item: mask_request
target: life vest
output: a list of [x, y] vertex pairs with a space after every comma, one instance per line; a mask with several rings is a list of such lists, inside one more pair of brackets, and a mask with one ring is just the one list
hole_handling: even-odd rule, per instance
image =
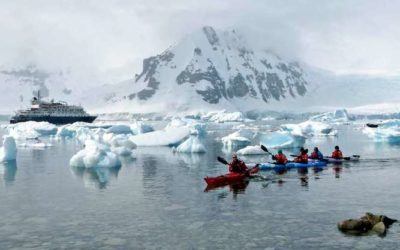
[[278, 154], [276, 155], [275, 156], [275, 160], [277, 164], [286, 164], [288, 160], [287, 161], [287, 157], [283, 154]]
[[310, 156], [310, 159], [323, 159], [323, 156], [321, 152], [320, 151], [316, 152], [314, 150]]
[[308, 156], [305, 152], [305, 154], [302, 154], [298, 156], [295, 160], [295, 162], [302, 163], [308, 163]]
[[239, 173], [243, 173], [247, 171], [247, 167], [243, 161], [238, 160], [236, 161], [232, 161], [229, 165], [229, 170], [230, 172]]
[[334, 150], [336, 151], [332, 152], [332, 158], [339, 159], [343, 158], [343, 155], [341, 151], [339, 150]]

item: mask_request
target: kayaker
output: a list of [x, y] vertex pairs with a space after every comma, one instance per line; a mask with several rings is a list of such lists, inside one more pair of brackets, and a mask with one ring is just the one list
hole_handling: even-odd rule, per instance
[[295, 158], [294, 161], [295, 162], [299, 163], [303, 163], [307, 164], [308, 163], [308, 159], [307, 150], [306, 150], [303, 148], [301, 148], [300, 151], [300, 155]]
[[332, 156], [331, 157], [335, 159], [342, 159], [343, 157], [343, 155], [340, 149], [339, 150], [339, 146], [335, 146], [335, 150], [332, 152]]
[[232, 161], [233, 162], [229, 163], [229, 170], [230, 172], [239, 173], [246, 173], [248, 169], [247, 167], [243, 161], [239, 160], [236, 154], [233, 154], [232, 157]]
[[313, 152], [312, 154], [311, 152], [310, 159], [318, 160], [322, 160], [323, 158], [323, 154], [319, 151], [318, 147], [315, 147]]
[[278, 164], [286, 164], [288, 162], [287, 157], [283, 154], [282, 150], [278, 150], [278, 154], [277, 154], [273, 156], [272, 157], [273, 160], [275, 160], [275, 163]]

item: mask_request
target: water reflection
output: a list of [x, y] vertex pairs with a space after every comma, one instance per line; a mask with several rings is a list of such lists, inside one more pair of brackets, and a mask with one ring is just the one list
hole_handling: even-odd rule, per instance
[[228, 187], [230, 192], [232, 192], [234, 196], [234, 198], [236, 198], [238, 194], [242, 194], [246, 192], [245, 191], [249, 184], [249, 180], [245, 180], [243, 181], [237, 182], [229, 184], [217, 186], [207, 186], [204, 192], [207, 192]]
[[17, 170], [17, 165], [15, 160], [13, 161], [11, 161], [0, 163], [0, 174], [3, 175], [3, 178], [5, 186], [11, 185], [14, 183]]
[[103, 167], [85, 168], [80, 168], [72, 167], [71, 169], [74, 174], [82, 179], [84, 183], [85, 187], [90, 188], [103, 189], [107, 187], [111, 179], [117, 179], [119, 171], [120, 171], [121, 167], [107, 168]]
[[201, 156], [198, 154], [194, 154], [180, 153], [176, 153], [177, 156], [184, 162], [185, 166], [190, 167], [194, 167], [200, 165], [201, 161]]
[[334, 172], [335, 176], [335, 178], [340, 178], [340, 175], [342, 171], [342, 167], [339, 165], [335, 165], [337, 166], [333, 166], [332, 168]]

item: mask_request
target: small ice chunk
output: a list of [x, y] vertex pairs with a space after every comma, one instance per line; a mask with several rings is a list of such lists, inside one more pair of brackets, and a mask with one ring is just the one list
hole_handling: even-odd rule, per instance
[[17, 149], [15, 141], [13, 137], [11, 136], [3, 136], [3, 145], [0, 149], [0, 162], [11, 161], [16, 160]]
[[39, 122], [30, 121], [26, 122], [23, 122], [12, 125], [9, 128], [10, 135], [17, 139], [36, 138], [40, 136], [44, 136], [55, 135], [57, 132], [57, 128], [58, 127], [53, 124], [46, 122]]
[[130, 137], [130, 140], [138, 146], [171, 146], [178, 145], [190, 135], [190, 129], [185, 126], [181, 127], [170, 127], [163, 130], [159, 130], [143, 134], [134, 135]]
[[333, 112], [329, 112], [314, 116], [310, 118], [310, 120], [315, 121], [325, 122], [330, 123], [346, 123], [352, 120], [354, 120], [352, 116], [351, 118], [346, 109], [338, 109]]
[[107, 133], [120, 134], [132, 134], [131, 127], [127, 125], [120, 124], [118, 125], [113, 125], [107, 129], [106, 130]]
[[259, 145], [255, 146], [248, 146], [244, 148], [237, 151], [237, 154], [240, 155], [261, 155], [266, 154], [260, 147]]
[[266, 134], [261, 134], [260, 139], [261, 144], [265, 145], [268, 148], [291, 148], [302, 147], [304, 144], [306, 139], [304, 136], [291, 134], [290, 132], [286, 131], [275, 131], [277, 132], [273, 132]]
[[305, 121], [305, 122], [297, 124], [285, 124], [281, 125], [282, 130], [287, 131], [293, 134], [299, 135], [312, 136], [334, 135], [337, 133], [336, 132], [333, 128], [333, 127], [325, 123], [314, 121]]
[[177, 147], [176, 151], [182, 153], [205, 153], [206, 151], [206, 149], [204, 145], [200, 139], [196, 136], [190, 136], [187, 140], [182, 143]]
[[145, 124], [141, 122], [134, 122], [130, 127], [131, 131], [134, 135], [147, 133], [150, 132], [154, 131], [154, 129], [151, 125]]
[[233, 133], [229, 135], [224, 137], [221, 139], [225, 148], [228, 149], [236, 149], [245, 147], [250, 145], [251, 144], [251, 140], [254, 136], [254, 132], [250, 130], [246, 129], [240, 129], [240, 130]]
[[122, 165], [116, 154], [106, 145], [93, 140], [86, 140], [85, 143], [85, 148], [80, 151], [73, 156], [70, 160], [70, 165], [73, 167], [83, 167], [87, 168], [100, 167], [118, 167]]

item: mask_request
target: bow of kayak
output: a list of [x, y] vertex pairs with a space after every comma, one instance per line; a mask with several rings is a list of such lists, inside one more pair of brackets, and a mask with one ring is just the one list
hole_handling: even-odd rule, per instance
[[352, 156], [350, 157], [345, 157], [340, 159], [330, 158], [324, 158], [324, 162], [325, 161], [329, 163], [335, 163], [352, 162], [356, 162], [360, 160], [360, 156]]
[[261, 169], [258, 167], [254, 167], [249, 170], [248, 173], [229, 173], [215, 177], [205, 177], [204, 179], [208, 186], [222, 186], [224, 185], [242, 181], [244, 180], [251, 175], [256, 173]]

